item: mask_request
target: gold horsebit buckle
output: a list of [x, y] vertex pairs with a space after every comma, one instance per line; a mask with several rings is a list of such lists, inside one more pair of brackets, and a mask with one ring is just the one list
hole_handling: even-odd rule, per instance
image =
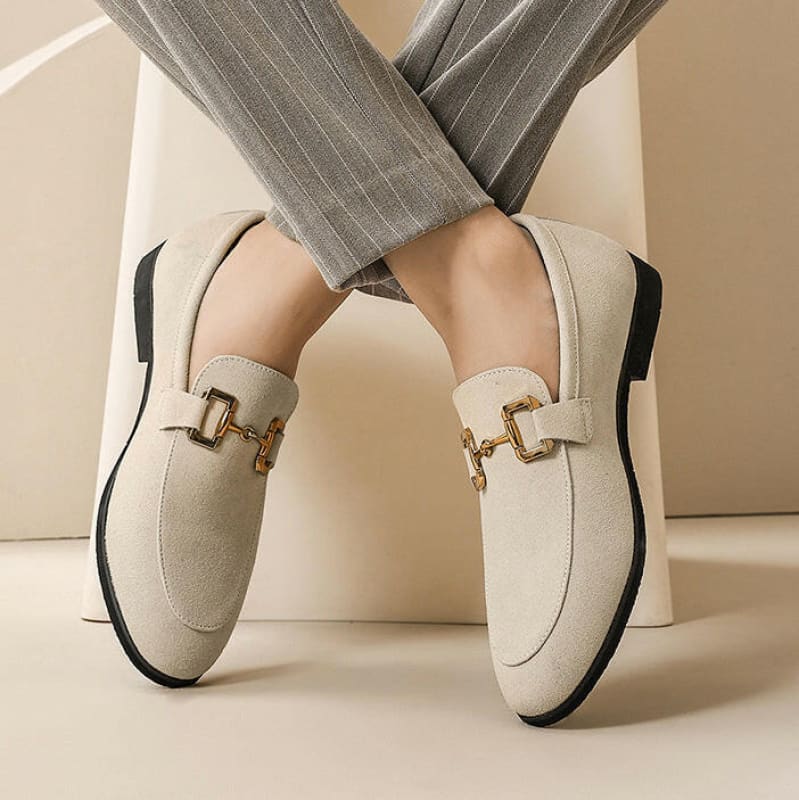
[[[233, 419], [238, 403], [235, 397], [211, 386], [202, 396], [209, 401], [209, 409], [212, 401], [224, 404], [224, 409], [216, 424], [213, 434], [207, 437], [202, 434], [199, 428], [188, 428], [188, 435], [190, 440], [199, 445], [214, 450], [228, 432], [238, 434], [241, 440], [245, 442], [255, 442], [259, 447], [254, 464], [256, 472], [266, 475], [274, 465], [273, 461], [267, 460], [277, 435], [283, 435], [285, 422], [277, 417], [272, 420], [263, 436], [259, 436], [255, 429], [250, 426], [241, 427], [235, 424]], [[207, 409], [203, 422], [207, 418], [209, 411]]]
[[553, 439], [544, 439], [528, 449], [525, 444], [519, 427], [514, 416], [521, 411], [533, 411], [543, 405], [535, 396], [529, 395], [503, 406], [501, 412], [504, 429], [504, 433], [492, 439], [484, 439], [478, 447], [471, 429], [467, 427], [462, 431], [461, 438], [463, 446], [467, 452], [475, 474], [471, 476], [471, 482], [478, 492], [486, 487], [486, 475], [481, 463], [483, 458], [490, 457], [497, 446], [507, 443], [511, 445], [517, 458], [521, 461], [527, 463], [553, 452], [554, 443]]

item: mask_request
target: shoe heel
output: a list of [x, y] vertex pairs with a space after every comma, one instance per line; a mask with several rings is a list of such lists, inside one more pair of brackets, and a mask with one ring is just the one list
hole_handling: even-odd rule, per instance
[[659, 273], [640, 258], [630, 253], [636, 271], [637, 283], [636, 295], [630, 334], [628, 358], [628, 375], [630, 380], [645, 380], [648, 373], [660, 316], [662, 297], [662, 283]]
[[152, 358], [153, 336], [153, 318], [152, 281], [157, 257], [164, 243], [161, 243], [158, 247], [146, 254], [139, 263], [135, 275], [133, 296], [135, 325], [138, 355], [138, 361], [142, 363], [149, 363]]

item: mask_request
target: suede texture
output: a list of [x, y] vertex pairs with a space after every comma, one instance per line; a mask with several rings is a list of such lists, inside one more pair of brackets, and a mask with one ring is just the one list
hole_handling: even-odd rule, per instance
[[[109, 503], [106, 525], [106, 551], [113, 590], [129, 633], [141, 656], [155, 668], [175, 678], [197, 678], [215, 662], [232, 632], [245, 594], [254, 559], [265, 494], [265, 476], [254, 471], [257, 445], [228, 432], [213, 451], [190, 442], [187, 431], [175, 428], [193, 421], [202, 405], [194, 401], [175, 402], [180, 393], [186, 393], [191, 342], [200, 302], [213, 274], [239, 236], [264, 217], [260, 212], [238, 212], [209, 219], [168, 240], [157, 257], [153, 285], [153, 359], [150, 392], [139, 425], [119, 468]], [[275, 416], [287, 422], [297, 402], [297, 387], [289, 378], [271, 369], [239, 357], [223, 356], [211, 360], [201, 371], [189, 393], [200, 396], [210, 385], [235, 396], [239, 402], [233, 418], [239, 426], [251, 425], [261, 435]], [[170, 426], [164, 430], [164, 414], [173, 413]]]
[[[562, 443], [556, 443], [553, 453], [529, 463], [520, 462], [509, 444], [500, 445], [482, 463], [488, 480], [480, 495], [483, 535], [487, 610], [492, 651], [501, 664], [511, 666], [526, 662], [540, 649], [550, 633], [560, 612], [568, 581], [571, 556], [571, 489], [567, 451]], [[470, 426], [478, 442], [502, 433], [501, 408], [505, 404], [530, 394], [546, 405], [551, 402], [546, 386], [539, 376], [527, 369], [508, 367], [485, 372], [466, 381], [454, 392], [454, 401], [465, 426]], [[529, 412], [520, 412], [516, 418], [521, 428], [530, 416]], [[522, 427], [526, 444], [533, 442]]]
[[[609, 631], [631, 567], [634, 545], [633, 512], [626, 474], [619, 450], [616, 425], [617, 391], [635, 299], [636, 277], [631, 257], [620, 245], [601, 235], [564, 223], [517, 215], [513, 219], [530, 233], [542, 256], [551, 281], [560, 325], [560, 403], [579, 399], [591, 408], [588, 415], [570, 413], [568, 431], [577, 438], [579, 415], [590, 428], [584, 442], [558, 441], [551, 454], [527, 464], [518, 460], [508, 445], [499, 446], [483, 463], [488, 483], [480, 495], [484, 548], [487, 609], [492, 658], [501, 691], [510, 708], [523, 716], [536, 716], [555, 709], [572, 694], [587, 673]], [[456, 388], [453, 398], [463, 424], [472, 428], [477, 441], [502, 433], [501, 406], [531, 393], [548, 407], [551, 401], [543, 380], [530, 370], [508, 366], [473, 377]], [[525, 436], [537, 430], [522, 419], [533, 415], [523, 412], [517, 418]]]
[[[184, 430], [171, 433], [172, 441], [163, 480], [158, 517], [158, 541], [164, 587], [175, 616], [188, 626], [199, 631], [218, 630], [237, 617], [245, 594], [255, 557], [265, 498], [265, 476], [254, 469], [258, 444], [244, 441], [235, 433], [227, 433], [214, 450], [207, 449], [190, 440]], [[238, 425], [249, 425], [262, 435], [273, 418], [288, 419], [297, 401], [295, 384], [284, 375], [247, 359], [228, 356], [213, 359], [198, 375], [193, 391], [199, 394], [211, 387], [221, 389], [238, 399], [234, 417]], [[277, 454], [270, 449], [270, 461]]]
[[193, 428], [203, 430], [204, 422], [211, 412], [209, 408], [210, 402], [203, 397], [172, 387], [161, 390], [159, 401], [159, 429], [166, 430], [180, 428]]

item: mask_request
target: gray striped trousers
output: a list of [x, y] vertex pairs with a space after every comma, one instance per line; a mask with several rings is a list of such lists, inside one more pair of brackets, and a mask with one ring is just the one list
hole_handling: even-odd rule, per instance
[[339, 290], [354, 287], [383, 296], [408, 299], [380, 257], [423, 234], [493, 203], [506, 213], [518, 212], [563, 119], [579, 89], [607, 66], [666, 0], [426, 0], [393, 63], [382, 56], [344, 14], [336, 0], [100, 0], [99, 5], [191, 100], [229, 136], [275, 200], [270, 220], [307, 249], [328, 285]]

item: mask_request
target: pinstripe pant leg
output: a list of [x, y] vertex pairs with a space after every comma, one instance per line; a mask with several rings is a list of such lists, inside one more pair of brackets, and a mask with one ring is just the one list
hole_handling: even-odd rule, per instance
[[419, 95], [480, 185], [503, 211], [512, 214], [521, 208], [546, 154], [579, 89], [610, 63], [667, 0], [426, 0], [408, 38], [393, 62]]
[[439, 226], [462, 217], [491, 202], [449, 144], [420, 100], [391, 64], [370, 45], [333, 0], [102, 0], [100, 5], [230, 137], [273, 197], [276, 207], [311, 256], [330, 287], [370, 284], [391, 278], [380, 261], [382, 255]]
[[555, 134], [578, 89], [607, 66], [666, 0], [427, 0], [392, 68], [369, 44], [333, 0], [305, 0], [304, 4], [275, 0], [100, 0], [100, 5], [185, 93], [230, 136], [277, 202], [271, 220], [307, 247], [331, 287], [354, 287], [397, 299], [408, 299], [378, 257], [432, 228], [463, 216], [493, 200], [510, 214], [522, 205]]

